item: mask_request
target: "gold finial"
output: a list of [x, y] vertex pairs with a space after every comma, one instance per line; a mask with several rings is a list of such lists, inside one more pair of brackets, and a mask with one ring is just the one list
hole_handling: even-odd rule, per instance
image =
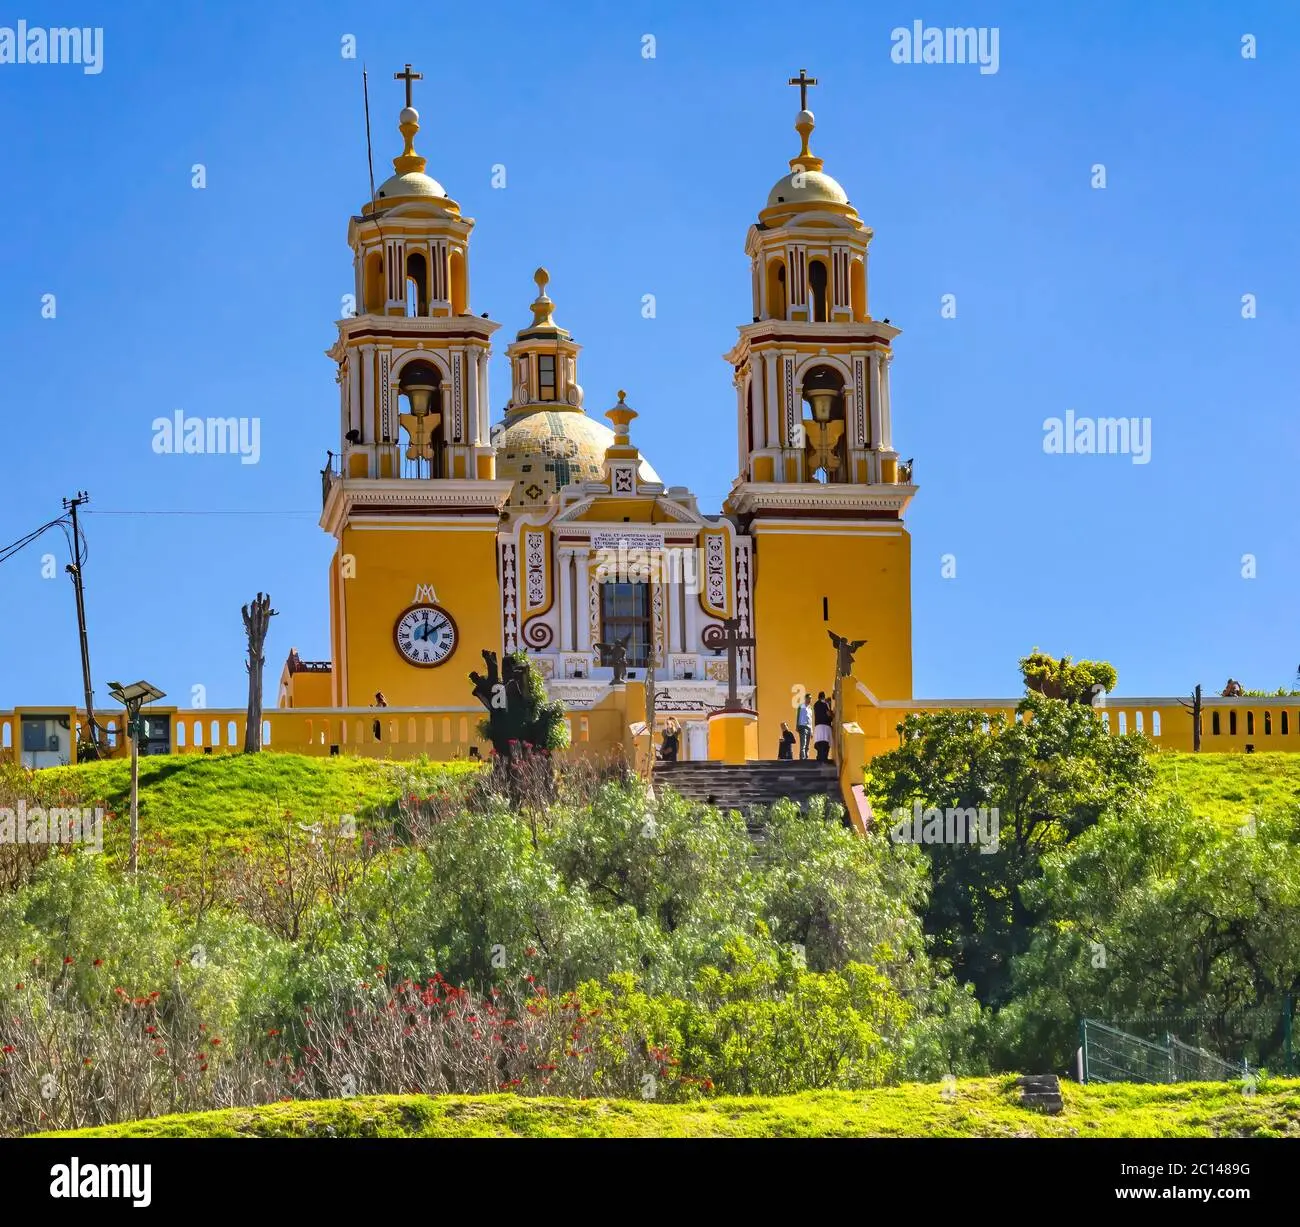
[[550, 277], [549, 272], [543, 267], [539, 267], [534, 274], [534, 280], [538, 287], [538, 297], [530, 306], [534, 314], [533, 327], [543, 326], [555, 327], [552, 315], [555, 304], [546, 293], [546, 288], [549, 283]]
[[427, 164], [427, 160], [414, 152], [414, 139], [419, 130], [419, 114], [412, 103], [412, 86], [414, 81], [423, 79], [423, 74], [412, 71], [412, 66], [407, 62], [404, 72], [394, 74], [394, 79], [405, 81], [405, 106], [399, 116], [399, 129], [405, 141], [403, 153], [392, 161], [398, 174], [412, 173], [423, 173]]
[[617, 405], [606, 412], [605, 416], [613, 423], [615, 432], [614, 447], [625, 447], [629, 445], [629, 423], [639, 415], [625, 403], [626, 391], [619, 389]]
[[815, 125], [814, 115], [807, 109], [807, 88], [819, 85], [818, 79], [807, 76], [805, 69], [801, 68], [799, 76], [789, 79], [788, 85], [800, 87], [801, 101], [801, 108], [796, 118], [795, 127], [801, 138], [801, 152], [789, 162], [793, 171], [818, 171], [822, 169], [823, 160], [813, 155], [809, 147], [809, 139]]

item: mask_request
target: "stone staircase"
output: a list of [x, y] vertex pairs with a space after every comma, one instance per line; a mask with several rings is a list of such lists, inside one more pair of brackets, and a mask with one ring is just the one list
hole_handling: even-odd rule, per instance
[[657, 789], [667, 787], [690, 799], [710, 804], [722, 809], [737, 809], [743, 814], [754, 833], [762, 828], [753, 811], [787, 798], [803, 808], [814, 797], [823, 796], [842, 805], [835, 764], [793, 760], [757, 760], [741, 764], [700, 761], [659, 762], [655, 765], [654, 780]]

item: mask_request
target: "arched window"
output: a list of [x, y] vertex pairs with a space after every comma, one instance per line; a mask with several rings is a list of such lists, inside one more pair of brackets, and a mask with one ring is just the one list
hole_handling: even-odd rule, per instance
[[811, 319], [815, 322], [825, 322], [829, 321], [827, 288], [828, 278], [826, 265], [821, 260], [812, 260], [808, 267], [808, 278], [812, 309]]
[[1281, 714], [1280, 731], [1281, 735], [1287, 735], [1289, 731], [1289, 716], [1287, 711], [1283, 710]]
[[1157, 738], [1161, 736], [1161, 715], [1159, 711], [1154, 711], [1152, 714], [1151, 726], [1152, 724], [1152, 736]]
[[1266, 710], [1264, 713], [1264, 735], [1268, 736], [1272, 734], [1272, 726], [1271, 711]]
[[409, 318], [428, 315], [428, 268], [424, 255], [419, 252], [411, 252], [407, 258], [406, 295], [407, 308], [406, 313]]
[[1211, 731], [1213, 736], [1219, 736], [1221, 732], [1220, 712], [1214, 711], [1211, 715]]
[[1229, 736], [1237, 736], [1237, 714], [1235, 710], [1229, 712]]
[[787, 315], [786, 275], [784, 262], [778, 258], [769, 262], [767, 268], [767, 308], [769, 318], [785, 319]]
[[1253, 711], [1247, 711], [1247, 736], [1254, 736], [1255, 732], [1255, 716]]

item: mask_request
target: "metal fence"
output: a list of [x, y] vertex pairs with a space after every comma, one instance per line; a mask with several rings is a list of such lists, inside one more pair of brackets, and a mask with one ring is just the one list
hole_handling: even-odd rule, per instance
[[1085, 1080], [1099, 1081], [1174, 1082], [1239, 1078], [1251, 1070], [1267, 1069], [1286, 1076], [1300, 1073], [1293, 1044], [1294, 997], [1285, 994], [1279, 1006], [1247, 1006], [1223, 1011], [1082, 1020], [1080, 1031], [1080, 1062]]
[[1250, 1063], [1244, 1059], [1239, 1065], [1225, 1060], [1201, 1047], [1189, 1045], [1168, 1032], [1158, 1041], [1144, 1038], [1096, 1020], [1084, 1019], [1081, 1024], [1080, 1073], [1084, 1083], [1134, 1082], [1152, 1084], [1235, 1080], [1250, 1076]]

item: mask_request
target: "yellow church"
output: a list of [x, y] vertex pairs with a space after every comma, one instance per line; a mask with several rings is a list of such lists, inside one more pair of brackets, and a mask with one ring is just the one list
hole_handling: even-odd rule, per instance
[[[725, 353], [736, 394], [736, 477], [721, 509], [701, 509], [690, 490], [667, 484], [636, 445], [634, 397], [613, 389], [589, 398], [581, 382], [580, 348], [562, 325], [545, 268], [534, 272], [532, 298], [505, 350], [511, 382], [496, 424], [488, 374], [498, 323], [473, 310], [470, 250], [473, 224], [415, 150], [419, 127], [408, 64], [395, 170], [349, 222], [357, 310], [337, 323], [338, 443], [322, 473], [322, 527], [336, 542], [329, 568], [330, 660], [305, 660], [291, 650], [261, 732], [268, 748], [319, 754], [464, 758], [482, 750], [468, 672], [482, 667], [481, 654], [525, 651], [566, 710], [574, 753], [628, 752], [647, 764], [655, 718], [680, 721], [682, 759], [739, 764], [775, 758], [780, 732], [804, 694], [835, 690], [834, 781], [849, 802], [870, 757], [897, 744], [897, 725], [909, 712], [953, 709], [1014, 714], [1018, 699], [915, 699], [912, 689], [911, 555], [904, 515], [917, 489], [894, 444], [890, 373], [897, 328], [870, 313], [868, 255], [873, 233], [811, 147], [814, 127], [803, 70], [792, 151], [746, 229], [753, 312]], [[1300, 703], [1294, 696], [1205, 698], [1202, 747], [1236, 751], [1300, 748]], [[0, 713], [0, 752], [32, 767], [70, 761], [86, 714], [69, 708], [28, 707]], [[246, 713], [151, 706], [148, 752], [223, 753], [242, 746]], [[1114, 732], [1144, 732], [1157, 748], [1192, 749], [1192, 719], [1181, 698], [1107, 698], [1100, 716]], [[125, 751], [122, 718], [102, 718], [110, 752]]]
[[[810, 147], [815, 119], [806, 108], [795, 117], [799, 144], [747, 231], [754, 311], [726, 355], [736, 391], [737, 477], [725, 506], [710, 514], [686, 488], [667, 485], [635, 445], [635, 412], [621, 390], [594, 410], [581, 382], [580, 349], [560, 322], [544, 268], [535, 272], [536, 294], [506, 350], [511, 380], [502, 420], [494, 426], [487, 368], [498, 323], [472, 311], [472, 223], [416, 150], [420, 116], [408, 103], [398, 118], [405, 145], [389, 177], [349, 225], [358, 313], [338, 322], [339, 449], [325, 473], [322, 526], [338, 542], [329, 574], [332, 661], [307, 668], [293, 656], [281, 680], [280, 706], [389, 707], [461, 708], [481, 649], [528, 652], [553, 693], [574, 713], [589, 709], [609, 691], [614, 668], [602, 646], [625, 642], [628, 680], [642, 679], [653, 661], [658, 711], [683, 719], [687, 755], [707, 754], [706, 715], [727, 703], [731, 653], [720, 646], [735, 636], [739, 704], [757, 715], [757, 744], [774, 748], [796, 687], [830, 690], [834, 664], [829, 628], [869, 638], [858, 660], [880, 698], [911, 697], [910, 558], [904, 513], [915, 489], [893, 446], [889, 386], [894, 326], [872, 318], [868, 305], [870, 230]], [[818, 576], [814, 584], [790, 582], [795, 574]]]

